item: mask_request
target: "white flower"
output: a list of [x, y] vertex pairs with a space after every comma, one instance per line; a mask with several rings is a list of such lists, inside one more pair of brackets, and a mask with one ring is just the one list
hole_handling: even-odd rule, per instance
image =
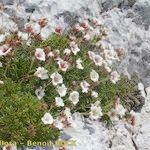
[[39, 48], [37, 48], [35, 54], [36, 59], [37, 59], [41, 61], [45, 61], [45, 53], [43, 49]]
[[81, 82], [80, 85], [82, 89], [83, 94], [84, 93], [88, 93], [89, 88], [90, 84], [89, 83], [88, 84], [85, 80]]
[[75, 55], [81, 50], [77, 47], [79, 46], [77, 46], [71, 49], [74, 55]]
[[94, 52], [90, 51], [88, 51], [88, 55], [91, 60], [94, 60], [95, 54]]
[[[111, 59], [105, 59], [105, 63], [110, 66], [114, 63], [113, 62]], [[104, 63], [104, 62], [103, 61], [103, 63]]]
[[136, 114], [132, 109], [130, 112], [131, 117], [132, 116], [136, 116]]
[[6, 147], [7, 146], [3, 146], [2, 150], [7, 150]]
[[82, 28], [78, 23], [75, 27], [75, 28], [79, 33], [79, 31], [83, 32], [84, 30], [83, 26]]
[[48, 55], [48, 57], [54, 57], [54, 53], [53, 52], [49, 52]]
[[65, 106], [64, 105], [63, 99], [60, 97], [55, 97], [55, 100], [56, 106], [61, 107]]
[[74, 91], [70, 93], [69, 99], [75, 106], [79, 101], [79, 92], [75, 91]]
[[49, 37], [50, 33], [50, 32], [49, 28], [45, 27], [44, 29], [43, 27], [40, 34], [42, 39], [45, 40]]
[[118, 61], [119, 59], [117, 55], [116, 50], [115, 52], [113, 48], [110, 44], [109, 46], [109, 49], [106, 49], [104, 50], [105, 58], [109, 60], [111, 59], [113, 60], [117, 59]]
[[96, 101], [93, 105], [95, 106], [99, 106], [100, 105], [100, 101]]
[[[65, 117], [64, 118], [62, 118], [62, 121], [65, 121], [64, 123], [64, 125], [68, 126], [68, 123], [69, 123], [69, 126], [72, 126], [73, 127], [74, 126], [74, 121], [72, 117], [72, 114], [71, 114], [70, 108], [66, 107], [63, 113], [64, 113]], [[67, 122], [66, 122], [66, 119], [67, 119]], [[65, 123], [66, 122], [66, 123]], [[67, 123], [67, 124], [66, 124]]]
[[70, 55], [71, 51], [71, 50], [67, 48], [64, 50], [64, 54], [69, 55]]
[[5, 56], [12, 51], [12, 48], [8, 46], [10, 45], [8, 45], [4, 44], [6, 45], [0, 46], [0, 56]]
[[95, 65], [100, 66], [102, 66], [103, 62], [103, 58], [99, 55], [95, 55], [93, 59], [93, 60], [95, 64]]
[[94, 70], [92, 70], [90, 74], [90, 77], [93, 82], [97, 82], [99, 79], [99, 74]]
[[96, 91], [92, 91], [91, 96], [95, 98], [99, 97], [98, 96], [98, 93]]
[[5, 37], [10, 36], [10, 33], [6, 32], [5, 35]]
[[104, 66], [104, 67], [109, 74], [112, 70], [109, 66]]
[[80, 58], [76, 60], [76, 66], [77, 68], [83, 70], [81, 69], [85, 69], [84, 68], [81, 63], [82, 63], [82, 60]]
[[0, 37], [0, 43], [5, 41], [5, 37], [6, 38], [4, 34], [1, 34]]
[[97, 26], [101, 25], [103, 23], [101, 21], [95, 18], [92, 20], [93, 24], [95, 24]]
[[40, 100], [44, 97], [45, 93], [43, 88], [40, 86], [40, 88], [36, 89], [35, 92], [36, 95], [39, 100]]
[[[95, 36], [99, 36], [101, 34], [101, 30], [100, 32], [99, 28], [95, 28], [92, 30], [91, 37], [94, 38]], [[97, 44], [99, 43], [97, 42], [95, 46], [99, 46]]]
[[17, 150], [17, 146], [14, 144], [13, 143], [9, 144], [8, 143], [4, 146], [3, 146], [2, 150]]
[[111, 121], [114, 122], [118, 122], [119, 120], [118, 114], [117, 113], [115, 109], [111, 109], [111, 110], [108, 115], [109, 115]]
[[110, 73], [112, 70], [109, 66], [108, 62], [106, 61], [104, 61], [104, 67], [106, 70], [106, 71]]
[[120, 75], [116, 72], [118, 71], [114, 71], [112, 72], [111, 73], [111, 80], [114, 84], [118, 81], [120, 80]]
[[76, 36], [69, 35], [69, 39], [72, 41], [76, 41], [77, 37], [76, 39]]
[[26, 46], [31, 46], [32, 41], [31, 38], [29, 38], [26, 43], [28, 45]]
[[115, 109], [117, 113], [118, 114], [119, 114], [121, 118], [125, 115], [126, 109], [120, 104], [118, 104]]
[[[63, 113], [64, 113], [65, 117], [65, 118], [61, 118], [65, 121], [66, 121], [67, 118], [67, 122], [69, 123], [69, 127], [70, 125], [73, 126], [74, 124], [74, 123], [70, 109], [71, 108], [66, 107]], [[66, 123], [66, 125], [67, 125], [67, 124]], [[65, 119], [65, 120], [64, 120], [64, 119]]]
[[27, 41], [29, 37], [27, 33], [24, 33], [19, 31], [18, 33], [18, 37], [20, 37], [23, 41]]
[[44, 124], [53, 124], [53, 118], [51, 114], [49, 113], [45, 113], [43, 117], [41, 119]]
[[49, 78], [47, 73], [49, 72], [43, 67], [39, 67], [35, 70], [38, 70], [33, 74], [38, 77], [42, 80], [48, 79]]
[[11, 52], [12, 48], [9, 48], [5, 51], [4, 51], [3, 55], [5, 56], [9, 53]]
[[59, 93], [60, 97], [64, 97], [66, 95], [67, 91], [67, 89], [65, 85], [63, 83], [61, 86], [57, 86], [57, 92]]
[[57, 72], [56, 72], [51, 75], [52, 83], [54, 86], [59, 85], [57, 84], [62, 84], [63, 83], [63, 79], [61, 75]]
[[3, 65], [0, 61], [0, 67], [3, 67]]
[[33, 33], [38, 34], [40, 33], [41, 28], [39, 24], [38, 23], [34, 23], [36, 24], [32, 25], [32, 29]]
[[70, 46], [71, 50], [75, 56], [80, 50], [81, 49], [79, 49], [77, 44], [73, 41], [71, 43], [70, 41]]
[[70, 108], [66, 107], [64, 111], [64, 114], [67, 118], [71, 117], [71, 113]]
[[60, 50], [56, 49], [54, 53], [57, 55], [61, 54], [60, 53]]
[[58, 63], [59, 67], [59, 69], [63, 71], [67, 71], [68, 67], [69, 67], [69, 63], [68, 62], [61, 59], [59, 59], [57, 63]]
[[91, 37], [90, 36], [89, 34], [86, 34], [84, 37], [85, 40], [88, 41], [89, 41]]
[[101, 108], [97, 103], [97, 101], [94, 105], [93, 103], [90, 109], [90, 117], [95, 120], [100, 119], [98, 118], [102, 118], [100, 117], [104, 114], [102, 114], [102, 109]]
[[0, 84], [4, 84], [5, 83], [1, 80], [0, 79]]
[[60, 130], [62, 130], [64, 127], [63, 122], [62, 124], [61, 120], [59, 120], [58, 118], [54, 120], [54, 126]]

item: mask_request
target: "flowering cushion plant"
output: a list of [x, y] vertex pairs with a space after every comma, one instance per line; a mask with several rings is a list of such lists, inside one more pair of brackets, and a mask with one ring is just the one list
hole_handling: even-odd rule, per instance
[[[43, 141], [54, 140], [58, 138], [60, 130], [69, 127], [73, 127], [74, 123], [71, 114], [78, 111], [79, 112], [93, 120], [103, 119], [107, 121], [112, 117], [111, 113], [116, 118], [121, 118], [125, 115], [126, 111], [119, 101], [123, 102], [127, 94], [137, 92], [135, 84], [131, 84], [127, 77], [120, 75], [115, 69], [113, 65], [113, 61], [118, 61], [122, 58], [123, 50], [121, 49], [115, 49], [110, 45], [106, 44], [104, 40], [107, 34], [104, 28], [98, 20], [94, 19], [89, 22], [86, 21], [78, 24], [67, 32], [67, 34], [62, 33], [62, 29], [55, 29], [54, 33], [50, 35], [47, 39], [43, 39], [41, 35], [41, 29], [47, 25], [47, 19], [37, 21], [37, 26], [31, 26], [33, 25], [28, 23], [25, 27], [25, 33], [19, 32], [8, 34], [7, 33], [0, 45], [0, 60], [1, 64], [0, 73], [0, 113], [1, 117], [0, 122], [0, 138], [6, 140], [13, 140], [19, 142], [25, 142], [30, 139], [36, 141]], [[39, 30], [35, 29], [38, 25]], [[117, 99], [114, 105], [114, 99]], [[118, 103], [119, 96], [120, 98]]]

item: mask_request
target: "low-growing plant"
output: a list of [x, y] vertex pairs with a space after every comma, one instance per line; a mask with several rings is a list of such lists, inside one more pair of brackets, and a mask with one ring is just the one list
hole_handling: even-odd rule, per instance
[[[113, 65], [113, 61], [119, 61], [123, 54], [123, 50], [121, 49], [114, 50], [111, 46], [106, 44], [103, 41], [107, 34], [105, 30], [98, 20], [94, 19], [93, 21], [81, 23], [72, 28], [67, 34], [63, 33], [60, 28], [57, 28], [54, 33], [50, 35], [47, 39], [42, 39], [40, 33], [36, 33], [33, 26], [28, 24], [25, 29], [26, 33], [17, 32], [15, 33], [7, 34], [0, 47], [0, 60], [1, 64], [0, 71], [0, 121], [0, 139], [7, 141], [16, 141], [18, 144], [22, 142], [26, 143], [28, 140], [41, 141], [57, 140], [61, 129], [72, 126], [73, 122], [71, 114], [78, 111], [86, 117], [89, 117], [94, 120], [101, 119], [107, 121], [109, 120], [109, 113], [112, 108], [117, 109], [117, 105], [120, 108], [113, 114], [120, 118], [125, 115], [126, 102], [124, 103], [127, 95], [131, 94], [131, 95], [138, 91], [136, 84], [130, 81], [126, 76], [120, 75], [118, 73]], [[48, 21], [44, 19], [37, 22], [40, 28], [44, 28]], [[124, 107], [118, 101], [119, 98]], [[117, 99], [117, 103], [114, 104], [114, 101]]]

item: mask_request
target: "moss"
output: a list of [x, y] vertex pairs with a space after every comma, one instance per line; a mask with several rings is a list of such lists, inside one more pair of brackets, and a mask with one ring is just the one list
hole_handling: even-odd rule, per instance
[[[41, 123], [41, 118], [46, 110], [42, 108], [43, 102], [41, 102], [34, 96], [27, 92], [22, 92], [21, 88], [21, 84], [17, 83], [14, 83], [11, 79], [7, 79], [6, 81], [5, 79], [5, 84], [0, 86], [0, 100], [1, 98], [0, 107], [0, 112], [1, 116], [0, 123], [0, 139], [2, 139], [5, 141], [16, 141], [17, 143], [18, 144], [23, 142], [26, 146], [26, 144], [28, 140], [37, 141], [41, 141], [56, 140], [59, 135], [59, 131], [54, 128], [47, 126], [43, 125], [42, 121]], [[29, 126], [32, 126], [32, 130], [34, 130], [34, 135], [30, 130]]]
[[63, 50], [68, 47], [68, 42], [69, 42], [68, 38], [64, 35], [56, 34], [55, 33], [53, 34], [45, 41], [41, 43], [42, 48], [44, 45], [44, 47], [49, 46], [53, 49], [56, 49]]

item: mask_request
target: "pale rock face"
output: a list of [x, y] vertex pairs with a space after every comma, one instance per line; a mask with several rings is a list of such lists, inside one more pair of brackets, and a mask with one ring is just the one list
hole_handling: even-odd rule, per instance
[[[119, 71], [130, 76], [136, 73], [138, 76], [146, 86], [150, 86], [150, 77], [149, 73], [150, 71], [150, 54], [149, 50], [150, 48], [149, 42], [150, 38], [150, 33], [149, 31], [150, 29], [146, 31], [144, 28], [135, 23], [135, 18], [130, 17], [129, 14], [133, 14], [133, 17], [137, 15], [135, 13], [132, 9], [126, 10], [125, 9], [122, 13], [119, 8], [115, 8], [101, 15], [102, 20], [103, 18], [103, 22], [109, 34], [109, 37], [105, 39], [106, 42], [111, 43], [114, 48], [122, 47], [124, 49], [125, 53], [125, 54], [121, 62], [117, 63]], [[136, 5], [139, 5], [137, 1]], [[142, 1], [139, 2], [142, 3]], [[150, 2], [146, 2], [149, 3], [150, 3]], [[148, 4], [147, 7], [149, 6]]]

